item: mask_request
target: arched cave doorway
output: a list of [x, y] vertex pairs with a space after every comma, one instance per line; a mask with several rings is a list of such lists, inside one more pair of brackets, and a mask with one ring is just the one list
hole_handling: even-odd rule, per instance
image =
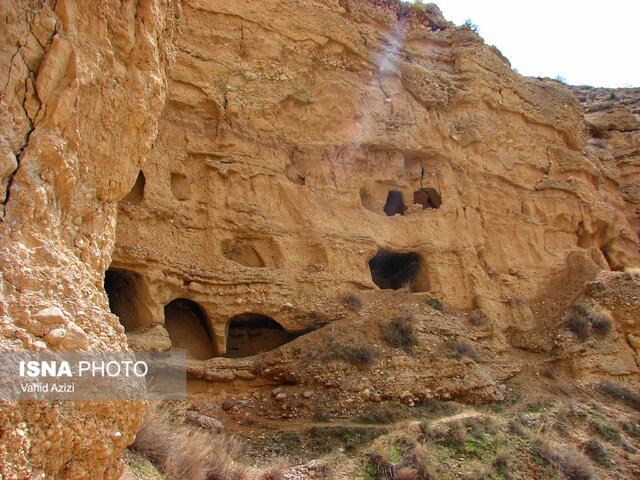
[[185, 349], [190, 357], [197, 359], [208, 359], [214, 357], [216, 354], [211, 334], [206, 316], [197, 303], [187, 299], [179, 298], [174, 300], [165, 306], [164, 311], [165, 321], [164, 325], [170, 337], [172, 348], [177, 349]]
[[436, 209], [440, 207], [442, 202], [440, 195], [434, 188], [422, 188], [414, 192], [413, 203], [422, 205], [423, 209]]
[[145, 177], [141, 169], [134, 185], [130, 191], [122, 200], [122, 202], [134, 204], [138, 204], [142, 202], [144, 198], [144, 190], [146, 182]]
[[397, 214], [404, 215], [406, 210], [403, 194], [399, 191], [392, 190], [388, 192], [388, 193], [384, 208], [384, 213], [388, 216], [393, 216]]
[[104, 288], [109, 300], [109, 305], [111, 312], [118, 316], [126, 332], [135, 331], [152, 323], [152, 315], [150, 307], [150, 296], [144, 280], [140, 275], [130, 271], [122, 269], [116, 269], [110, 268], [105, 273]]
[[374, 257], [369, 261], [369, 265], [373, 282], [381, 289], [392, 289], [396, 290], [407, 287], [413, 292], [420, 292], [429, 290], [428, 278], [426, 270], [426, 264], [420, 255], [414, 252], [400, 253], [392, 252], [381, 248]]
[[245, 313], [232, 317], [229, 321], [227, 335], [227, 352], [226, 356], [233, 358], [245, 357], [272, 350], [291, 341], [300, 335], [292, 333], [285, 330], [281, 325], [271, 318], [265, 315], [250, 313]]

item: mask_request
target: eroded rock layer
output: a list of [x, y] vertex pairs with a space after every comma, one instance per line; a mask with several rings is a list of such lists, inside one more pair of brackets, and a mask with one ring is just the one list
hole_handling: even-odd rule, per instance
[[[126, 349], [126, 340], [117, 317], [109, 311], [103, 281], [115, 240], [116, 203], [134, 184], [141, 161], [155, 136], [158, 117], [164, 103], [165, 69], [169, 62], [177, 6], [173, 1], [143, 0], [132, 2], [20, 1], [0, 1], [0, 184], [0, 348], [4, 351], [53, 349], [58, 351]], [[121, 452], [132, 440], [145, 408], [142, 403], [119, 404], [106, 402], [22, 402], [17, 404], [3, 403], [0, 409], [0, 471], [3, 478], [119, 478]]]
[[209, 333], [198, 337], [212, 344], [215, 355], [226, 354], [230, 318], [247, 313], [266, 315], [293, 333], [349, 316], [339, 304], [346, 293], [364, 290], [407, 288], [416, 295], [440, 298], [449, 309], [480, 309], [497, 323], [501, 342], [538, 350], [551, 349], [551, 338], [530, 334], [545, 325], [556, 326], [573, 296], [602, 269], [621, 269], [638, 264], [637, 238], [623, 213], [625, 204], [615, 183], [597, 157], [585, 155], [579, 104], [568, 88], [555, 81], [519, 77], [500, 53], [467, 27], [454, 27], [433, 7], [418, 11], [389, 2], [281, 2], [276, 5], [250, 2], [189, 0], [183, 3], [183, 22], [158, 136], [133, 192], [120, 204], [116, 249], [112, 268], [134, 280], [140, 302], [138, 321], [129, 338], [135, 344], [167, 349], [172, 337], [164, 328], [166, 305], [176, 298], [197, 302]]

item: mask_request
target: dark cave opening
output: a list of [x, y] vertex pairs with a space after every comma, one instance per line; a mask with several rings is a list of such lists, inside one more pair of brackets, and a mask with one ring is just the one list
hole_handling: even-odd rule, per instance
[[104, 288], [107, 295], [111, 312], [119, 317], [121, 323], [127, 332], [134, 331], [151, 323], [148, 305], [148, 293], [141, 276], [133, 272], [121, 269], [108, 269], [105, 273], [104, 284]]
[[374, 257], [369, 261], [369, 265], [373, 282], [381, 289], [392, 289], [396, 290], [407, 287], [413, 292], [428, 291], [428, 280], [426, 276], [426, 269], [423, 259], [418, 253], [413, 252], [401, 253], [397, 253], [382, 249], [380, 249]]
[[133, 204], [137, 204], [142, 202], [144, 198], [144, 190], [146, 182], [145, 177], [141, 169], [134, 185], [130, 191], [122, 200], [124, 202]]
[[234, 358], [246, 357], [269, 351], [279, 347], [291, 341], [299, 336], [299, 334], [288, 332], [277, 322], [271, 318], [265, 315], [250, 313], [244, 313], [231, 318], [228, 324], [227, 341], [227, 357]]
[[434, 188], [422, 188], [414, 192], [413, 199], [413, 203], [422, 205], [423, 209], [436, 209], [440, 207], [442, 202], [440, 195]]
[[399, 191], [392, 190], [388, 192], [386, 202], [384, 208], [384, 213], [388, 216], [393, 216], [397, 214], [404, 215], [406, 210], [406, 206], [404, 200], [403, 194]]
[[193, 358], [202, 360], [214, 357], [216, 353], [213, 342], [206, 315], [199, 305], [195, 302], [184, 298], [179, 298], [174, 300], [165, 306], [164, 311], [165, 321], [164, 326], [168, 333], [171, 340], [172, 348], [177, 349], [183, 349], [187, 351], [189, 356]]

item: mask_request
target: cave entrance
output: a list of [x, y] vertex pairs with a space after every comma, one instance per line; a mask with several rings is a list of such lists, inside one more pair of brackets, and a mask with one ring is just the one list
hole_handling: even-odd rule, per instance
[[436, 209], [440, 207], [442, 202], [440, 195], [434, 188], [422, 188], [414, 192], [413, 203], [422, 205], [423, 209]]
[[251, 356], [275, 349], [291, 341], [300, 335], [285, 330], [281, 325], [271, 318], [265, 315], [250, 313], [245, 313], [232, 317], [228, 323], [227, 338], [227, 357], [234, 358]]
[[165, 306], [164, 310], [165, 322], [164, 326], [168, 333], [172, 344], [172, 348], [177, 349], [185, 349], [190, 357], [202, 360], [212, 358], [216, 354], [206, 315], [197, 303], [187, 299], [180, 298], [174, 300]]
[[388, 191], [386, 202], [384, 208], [384, 213], [388, 216], [393, 216], [397, 214], [404, 215], [406, 210], [404, 199], [402, 192], [394, 190]]
[[121, 323], [127, 332], [135, 331], [152, 323], [152, 315], [150, 307], [150, 296], [146, 284], [140, 275], [127, 270], [110, 268], [105, 273], [104, 284], [104, 288], [107, 295], [111, 312], [119, 317]]
[[146, 182], [145, 177], [142, 171], [140, 171], [134, 185], [130, 191], [122, 200], [124, 202], [134, 204], [138, 204], [142, 202], [144, 197], [144, 190]]
[[398, 253], [380, 249], [374, 257], [369, 261], [369, 265], [373, 282], [381, 289], [392, 289], [396, 290], [407, 287], [413, 292], [420, 292], [429, 290], [428, 278], [426, 274], [426, 266], [424, 261], [420, 255], [414, 252]]

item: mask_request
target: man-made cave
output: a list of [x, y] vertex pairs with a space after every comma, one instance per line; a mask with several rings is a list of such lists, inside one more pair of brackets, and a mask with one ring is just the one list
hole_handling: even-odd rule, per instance
[[428, 291], [429, 287], [425, 262], [419, 254], [414, 252], [401, 253], [397, 253], [382, 249], [380, 249], [374, 257], [369, 261], [369, 265], [373, 282], [381, 289], [392, 289], [397, 290], [405, 287], [414, 292], [419, 292]]
[[384, 208], [384, 213], [388, 216], [393, 216], [397, 214], [404, 215], [406, 210], [406, 208], [402, 192], [393, 190], [388, 192], [386, 202]]
[[292, 333], [285, 330], [281, 325], [271, 318], [265, 315], [250, 313], [244, 313], [231, 318], [228, 324], [227, 343], [227, 357], [234, 358], [245, 357], [254, 355], [275, 349], [291, 341], [300, 335]]
[[222, 242], [222, 252], [224, 257], [236, 263], [250, 267], [265, 267], [265, 262], [256, 249], [249, 241], [235, 240], [231, 240]]
[[422, 188], [414, 192], [413, 199], [413, 203], [422, 205], [424, 209], [436, 209], [440, 207], [442, 202], [440, 195], [434, 188]]
[[138, 204], [142, 202], [144, 197], [144, 190], [146, 181], [144, 175], [142, 171], [140, 171], [134, 185], [130, 191], [122, 200], [123, 202], [133, 204]]
[[104, 282], [104, 288], [108, 296], [110, 311], [118, 316], [121, 323], [127, 332], [135, 331], [152, 323], [152, 315], [149, 307], [150, 301], [148, 290], [144, 281], [141, 276], [133, 272], [121, 269], [111, 269], [106, 270]]
[[186, 175], [179, 173], [171, 173], [171, 188], [173, 196], [178, 200], [181, 201], [189, 200], [191, 196], [190, 186]]
[[196, 302], [183, 298], [179, 298], [171, 302], [165, 306], [164, 311], [165, 321], [164, 325], [169, 335], [173, 349], [185, 349], [190, 357], [201, 360], [210, 358], [215, 356], [216, 354], [207, 318], [205, 314]]

